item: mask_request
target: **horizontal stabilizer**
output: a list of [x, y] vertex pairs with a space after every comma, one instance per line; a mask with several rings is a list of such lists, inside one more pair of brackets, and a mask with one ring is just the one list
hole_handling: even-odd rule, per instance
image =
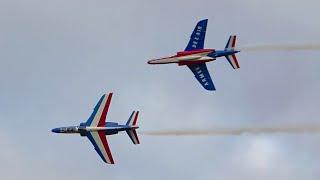
[[235, 54], [231, 55], [225, 56], [230, 64], [233, 68], [233, 69], [237, 69], [240, 68], [240, 67]]
[[140, 142], [137, 134], [135, 129], [130, 129], [132, 130], [128, 130], [126, 131], [131, 140], [132, 140], [133, 144], [140, 144]]

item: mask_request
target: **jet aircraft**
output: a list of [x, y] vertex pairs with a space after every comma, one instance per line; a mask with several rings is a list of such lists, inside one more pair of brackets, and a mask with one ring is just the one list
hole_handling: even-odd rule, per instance
[[163, 64], [176, 63], [180, 66], [187, 65], [201, 85], [207, 90], [212, 90], [210, 91], [216, 90], [212, 80], [209, 73], [207, 69], [206, 62], [214, 61], [216, 58], [224, 56], [228, 61], [233, 68], [236, 69], [240, 68], [239, 64], [235, 55], [237, 53], [241, 51], [235, 50], [236, 37], [235, 35], [231, 35], [226, 45], [224, 50], [204, 49], [204, 44], [207, 25], [208, 19], [203, 20], [199, 21], [194, 29], [193, 33], [191, 34], [189, 42], [187, 46], [184, 51], [177, 52], [177, 54], [173, 56], [150, 60], [147, 64]]
[[78, 133], [82, 136], [86, 136], [90, 141], [93, 145], [96, 151], [104, 162], [110, 164], [115, 164], [107, 141], [106, 135], [111, 135], [116, 134], [121, 131], [126, 131], [126, 132], [134, 144], [140, 144], [136, 131], [137, 127], [138, 129], [137, 122], [139, 111], [133, 111], [129, 119], [125, 125], [120, 125], [114, 122], [106, 122], [106, 118], [111, 101], [112, 95], [114, 94], [110, 93], [108, 95], [104, 94], [100, 99], [94, 109], [93, 112], [89, 118], [85, 123], [82, 123], [78, 126], [72, 126], [56, 128], [52, 129], [52, 132], [57, 133], [64, 133], [71, 134]]

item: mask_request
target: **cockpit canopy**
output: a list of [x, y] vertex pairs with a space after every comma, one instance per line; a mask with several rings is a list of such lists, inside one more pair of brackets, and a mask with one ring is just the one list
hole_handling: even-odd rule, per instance
[[78, 127], [76, 126], [72, 126], [68, 127], [62, 127], [61, 129], [66, 132], [77, 132], [78, 131]]
[[77, 133], [79, 128], [78, 126], [71, 126], [67, 127], [62, 127], [53, 129], [52, 131], [58, 133]]

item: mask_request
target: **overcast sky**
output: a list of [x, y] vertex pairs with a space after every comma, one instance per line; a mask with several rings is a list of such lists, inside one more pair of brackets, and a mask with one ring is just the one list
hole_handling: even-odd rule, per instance
[[283, 52], [240, 52], [238, 58], [241, 68], [235, 72], [223, 57], [207, 65], [218, 91], [212, 92], [204, 90], [188, 68], [175, 65], [150, 66], [146, 63], [149, 59], [172, 55], [185, 48], [195, 24], [202, 19], [209, 18], [205, 47], [220, 49], [224, 47], [230, 34], [238, 34], [238, 46], [254, 44], [320, 42], [319, 5], [319, 0], [271, 0], [267, 1], [239, 0], [214, 1], [210, 0], [158, 1], [142, 0], [138, 1], [68, 0], [0, 0], [0, 147], [0, 179], [25, 179], [29, 180], [52, 179], [119, 179], [123, 180], [139, 179], [268, 180], [318, 180], [320, 176], [320, 135], [302, 134], [298, 135], [276, 134], [206, 137], [168, 137], [140, 136], [141, 145], [133, 145], [125, 133], [108, 137], [115, 162], [114, 166], [104, 164], [94, 150], [87, 138], [74, 135], [53, 134], [49, 131], [55, 127], [78, 124], [87, 120], [100, 96], [106, 92], [114, 92], [112, 103], [108, 116], [110, 121], [125, 123], [132, 110], [140, 110], [141, 114], [138, 122], [141, 130], [149, 130], [221, 127], [254, 127], [319, 124], [320, 90], [319, 73], [320, 65], [318, 51]]

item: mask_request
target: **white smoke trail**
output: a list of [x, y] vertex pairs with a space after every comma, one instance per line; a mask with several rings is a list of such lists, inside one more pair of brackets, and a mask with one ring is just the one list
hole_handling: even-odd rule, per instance
[[240, 47], [240, 51], [319, 51], [320, 49], [320, 43], [289, 43], [285, 44], [263, 44], [247, 45]]
[[309, 126], [305, 126], [295, 127], [291, 126], [283, 127], [260, 127], [238, 128], [221, 128], [199, 129], [193, 129], [177, 130], [173, 130], [151, 131], [140, 131], [139, 135], [140, 134], [144, 135], [159, 136], [237, 136], [245, 134], [277, 134], [275, 133], [281, 134], [279, 133], [286, 134], [320, 134], [320, 125], [311, 125]]

